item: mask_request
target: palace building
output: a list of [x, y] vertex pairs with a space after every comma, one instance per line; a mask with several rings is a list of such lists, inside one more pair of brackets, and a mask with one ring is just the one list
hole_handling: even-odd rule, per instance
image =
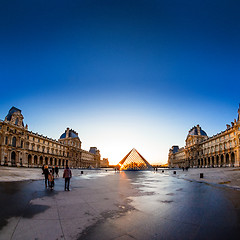
[[89, 152], [81, 148], [81, 142], [77, 132], [71, 129], [67, 128], [57, 141], [50, 138], [28, 130], [28, 125], [23, 122], [24, 117], [23, 116], [20, 109], [12, 107], [9, 112], [4, 121], [0, 120], [0, 165], [11, 166], [40, 167], [44, 164], [52, 166], [57, 164], [60, 168], [66, 165], [70, 167], [77, 168], [100, 167], [100, 151], [95, 147], [91, 147]]
[[208, 137], [205, 131], [203, 131], [199, 125], [193, 127], [189, 132], [186, 139], [186, 143], [185, 147], [179, 148], [179, 146], [174, 146], [169, 150], [168, 163], [168, 167], [229, 167], [240, 166], [240, 107], [239, 105], [238, 114], [238, 119], [231, 122], [231, 125], [227, 124], [225, 130], [211, 137]]

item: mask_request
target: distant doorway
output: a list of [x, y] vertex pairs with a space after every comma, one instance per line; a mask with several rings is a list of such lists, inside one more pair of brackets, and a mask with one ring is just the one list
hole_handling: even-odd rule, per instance
[[13, 151], [11, 154], [11, 162], [12, 166], [16, 166], [16, 153]]

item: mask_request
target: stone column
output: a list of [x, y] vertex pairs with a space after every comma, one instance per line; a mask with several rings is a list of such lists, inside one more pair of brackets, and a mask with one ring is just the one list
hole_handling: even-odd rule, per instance
[[11, 151], [9, 151], [8, 150], [7, 155], [8, 166], [9, 166], [13, 165], [11, 163]]
[[235, 157], [235, 166], [238, 166], [239, 168], [240, 164], [240, 146], [238, 147], [237, 148], [237, 149]]

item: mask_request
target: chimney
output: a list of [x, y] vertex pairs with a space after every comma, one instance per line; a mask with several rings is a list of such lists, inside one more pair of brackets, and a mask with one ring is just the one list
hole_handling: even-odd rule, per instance
[[66, 133], [66, 138], [69, 138], [69, 128], [67, 128]]
[[230, 128], [230, 125], [228, 124], [226, 124], [227, 129]]
[[198, 123], [197, 128], [198, 135], [201, 135], [201, 130], [200, 132], [201, 129]]

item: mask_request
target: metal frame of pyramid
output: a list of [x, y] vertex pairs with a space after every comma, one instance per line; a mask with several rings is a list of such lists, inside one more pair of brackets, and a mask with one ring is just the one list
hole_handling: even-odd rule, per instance
[[119, 165], [119, 170], [147, 170], [152, 168], [152, 167], [144, 157], [134, 148], [119, 162], [118, 167]]

